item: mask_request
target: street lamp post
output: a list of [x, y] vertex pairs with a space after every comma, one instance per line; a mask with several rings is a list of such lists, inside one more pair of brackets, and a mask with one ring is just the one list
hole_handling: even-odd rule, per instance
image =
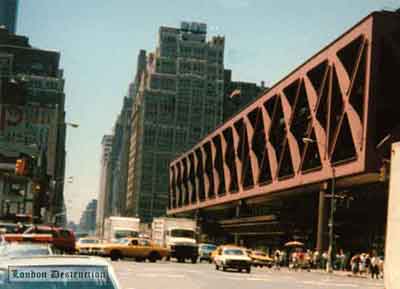
[[332, 273], [333, 271], [333, 253], [334, 233], [334, 214], [336, 209], [335, 188], [335, 171], [333, 165], [332, 168], [332, 173], [331, 190], [331, 194], [330, 198], [331, 202], [330, 207], [330, 212], [329, 225], [328, 223], [329, 229], [329, 245], [328, 252], [327, 269], [326, 267], [327, 272]]
[[[330, 214], [328, 226], [329, 228], [329, 237], [328, 258], [326, 267], [326, 271], [329, 273], [333, 273], [333, 255], [334, 233], [334, 214], [336, 209], [335, 182], [335, 169], [333, 165], [331, 165], [332, 169], [331, 187], [330, 204]], [[302, 141], [305, 143], [317, 143], [319, 142], [315, 140], [310, 138], [304, 137], [303, 136]], [[327, 151], [327, 148], [324, 150]]]
[[[56, 172], [56, 178], [53, 178], [52, 183], [52, 198], [51, 198], [53, 203], [49, 205], [53, 207], [50, 211], [50, 216], [55, 216], [57, 215], [57, 211], [59, 210], [57, 202], [59, 195], [58, 197], [57, 193], [59, 190], [59, 186], [65, 184], [65, 155], [64, 158], [63, 162], [64, 162], [63, 174], [60, 178]], [[78, 128], [79, 124], [78, 123], [70, 122], [60, 122], [59, 121], [58, 126], [63, 126], [67, 127]], [[72, 181], [72, 180], [70, 176], [67, 180], [68, 183]], [[53, 213], [56, 213], [56, 214], [53, 215]]]

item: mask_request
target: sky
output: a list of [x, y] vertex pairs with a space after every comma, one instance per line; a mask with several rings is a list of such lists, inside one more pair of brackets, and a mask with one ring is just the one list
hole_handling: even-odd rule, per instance
[[79, 128], [68, 128], [67, 137], [66, 177], [73, 177], [72, 183], [65, 183], [65, 196], [69, 220], [78, 222], [81, 213], [91, 199], [97, 198], [100, 180], [101, 139], [103, 135], [111, 133], [113, 125], [122, 106], [122, 101], [136, 70], [136, 61], [139, 50], [154, 51], [156, 44], [158, 27], [162, 25], [178, 27], [181, 21], [195, 21], [208, 23], [208, 35], [225, 35], [225, 68], [233, 69], [233, 80], [257, 82], [264, 80], [267, 86], [271, 86], [367, 15], [374, 10], [393, 10], [400, 7], [400, 0], [343, 0], [329, 1], [311, 0], [305, 1], [279, 0], [158, 0], [147, 1], [121, 0], [20, 0], [17, 34], [28, 36], [32, 45], [40, 48], [61, 51], [61, 67], [64, 71], [66, 100], [66, 120], [79, 123]]

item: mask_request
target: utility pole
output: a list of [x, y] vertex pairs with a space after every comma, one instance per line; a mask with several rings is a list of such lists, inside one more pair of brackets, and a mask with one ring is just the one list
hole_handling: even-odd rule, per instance
[[329, 229], [329, 245], [328, 252], [327, 269], [326, 267], [327, 272], [332, 273], [333, 271], [333, 255], [334, 235], [334, 214], [336, 209], [335, 188], [335, 171], [333, 165], [332, 168], [332, 173], [331, 190], [331, 194], [330, 199], [331, 197], [330, 208], [330, 212], [329, 225], [328, 223]]

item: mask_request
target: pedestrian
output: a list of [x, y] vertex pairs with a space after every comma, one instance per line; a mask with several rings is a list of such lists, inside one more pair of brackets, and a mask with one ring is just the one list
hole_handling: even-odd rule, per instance
[[359, 271], [360, 256], [361, 255], [357, 254], [352, 257], [350, 262], [351, 266], [351, 270], [354, 275], [358, 273]]
[[322, 255], [321, 269], [325, 270], [327, 265], [328, 257], [328, 252], [325, 251]]
[[313, 257], [312, 259], [313, 254], [312, 254], [311, 250], [307, 250], [307, 251], [304, 257], [304, 268], [308, 271], [312, 270], [311, 269], [312, 263]]
[[296, 251], [294, 251], [291, 256], [291, 261], [289, 265], [289, 269], [294, 269], [292, 270], [297, 271], [298, 267], [298, 262], [299, 258], [298, 254], [300, 254]]
[[383, 279], [384, 269], [384, 260], [381, 258], [379, 258], [379, 262], [378, 266], [380, 273], [380, 278]]
[[366, 254], [365, 259], [365, 269], [366, 273], [371, 273], [371, 258], [369, 254]]
[[4, 245], [6, 244], [6, 240], [5, 239], [4, 234], [6, 234], [6, 230], [4, 229], [0, 229], [0, 246]]
[[360, 255], [359, 266], [359, 271], [360, 275], [363, 275], [365, 273], [366, 269], [366, 255], [367, 254], [363, 253]]
[[284, 249], [282, 252], [281, 250], [280, 259], [280, 263], [281, 265], [286, 267], [287, 265], [288, 267], [288, 256], [286, 251]]
[[320, 261], [321, 257], [320, 254], [318, 250], [316, 250], [313, 255], [313, 268], [316, 269], [320, 268], [320, 264], [321, 260]]
[[375, 276], [377, 280], [378, 279], [380, 278], [380, 267], [379, 269], [380, 263], [380, 258], [377, 256], [373, 256], [371, 260], [371, 266], [370, 270], [371, 274], [371, 277], [373, 280]]
[[280, 270], [281, 256], [281, 252], [278, 250], [276, 250], [274, 256], [274, 269], [276, 270]]
[[339, 268], [341, 271], [345, 271], [346, 269], [346, 255], [342, 249], [340, 251], [339, 257], [340, 263], [338, 264], [340, 264]]
[[18, 222], [16, 226], [15, 233], [19, 233], [19, 234], [24, 232], [24, 227], [21, 222]]
[[339, 270], [340, 270], [341, 262], [341, 260], [340, 251], [338, 251], [335, 256], [335, 259], [333, 263], [334, 265], [334, 269]]

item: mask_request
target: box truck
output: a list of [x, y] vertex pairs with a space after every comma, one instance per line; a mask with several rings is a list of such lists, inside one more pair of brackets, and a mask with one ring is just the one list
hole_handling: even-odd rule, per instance
[[161, 246], [167, 247], [170, 251], [170, 257], [175, 258], [180, 262], [184, 262], [185, 260], [190, 259], [192, 263], [196, 263], [198, 258], [198, 247], [196, 239], [196, 223], [194, 220], [185, 218], [173, 218], [163, 217], [161, 218], [154, 218], [152, 225], [152, 238], [153, 242]]
[[103, 238], [104, 241], [111, 242], [118, 239], [128, 237], [139, 237], [140, 218], [122, 217], [112, 216], [105, 219], [104, 223]]

